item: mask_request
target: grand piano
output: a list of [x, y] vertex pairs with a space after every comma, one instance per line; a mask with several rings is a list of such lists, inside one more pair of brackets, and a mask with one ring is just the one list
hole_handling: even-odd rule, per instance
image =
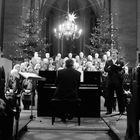
[[[93, 72], [84, 71], [81, 75], [81, 80], [79, 90], [79, 96], [81, 99], [82, 100], [80, 110], [80, 116], [83, 117], [96, 117], [96, 118], [100, 117], [100, 90], [101, 74], [99, 71]], [[56, 88], [55, 82], [57, 73], [57, 71], [39, 71], [39, 76], [43, 77], [47, 80], [43, 81], [38, 81], [38, 89], [37, 87], [38, 93], [38, 100], [37, 115], [40, 117], [45, 117], [43, 116], [49, 117], [51, 116], [51, 112], [50, 101], [52, 99], [54, 92]]]

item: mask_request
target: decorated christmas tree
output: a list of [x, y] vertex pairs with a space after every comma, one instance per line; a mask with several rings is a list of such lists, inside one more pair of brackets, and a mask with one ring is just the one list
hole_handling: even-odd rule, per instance
[[19, 40], [15, 42], [16, 47], [17, 45], [17, 51], [16, 49], [17, 55], [18, 53], [17, 59], [31, 58], [33, 56], [34, 52], [38, 52], [41, 55], [45, 53], [50, 45], [46, 42], [46, 38], [42, 38], [41, 36], [42, 26], [46, 19], [40, 19], [39, 16], [39, 9], [33, 9], [28, 11], [27, 16], [26, 18], [21, 17], [22, 25], [19, 27], [17, 27], [18, 32], [19, 32], [18, 36]]
[[114, 26], [113, 22], [113, 18], [112, 14], [109, 15], [104, 9], [100, 17], [98, 18], [97, 19], [96, 26], [93, 28], [90, 39], [91, 44], [89, 46], [88, 44], [89, 51], [90, 49], [91, 54], [95, 54], [96, 52], [100, 54], [101, 57], [106, 51], [107, 51], [113, 48], [119, 49], [118, 50], [118, 51], [120, 50], [119, 45], [119, 37], [118, 28]]

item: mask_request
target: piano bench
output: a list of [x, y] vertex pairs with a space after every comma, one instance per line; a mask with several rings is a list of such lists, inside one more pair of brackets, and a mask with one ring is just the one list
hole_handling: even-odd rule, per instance
[[65, 120], [67, 117], [70, 121], [75, 115], [78, 119], [78, 124], [80, 127], [80, 108], [81, 100], [80, 98], [76, 99], [66, 100], [68, 99], [58, 99], [55, 98], [51, 99], [51, 105], [52, 121], [52, 125], [53, 125], [55, 121], [55, 117], [59, 117], [63, 120]]

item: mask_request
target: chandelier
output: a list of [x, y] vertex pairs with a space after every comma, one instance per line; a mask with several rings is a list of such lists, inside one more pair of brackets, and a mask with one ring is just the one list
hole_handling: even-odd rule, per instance
[[72, 39], [78, 39], [80, 36], [82, 32], [82, 29], [79, 29], [77, 25], [76, 24], [75, 19], [77, 18], [75, 13], [73, 12], [74, 13], [69, 13], [69, 0], [68, 1], [68, 6], [67, 13], [65, 19], [65, 20], [62, 24], [58, 25], [58, 27], [54, 29], [55, 36], [59, 39], [61, 39], [65, 37], [67, 40]]

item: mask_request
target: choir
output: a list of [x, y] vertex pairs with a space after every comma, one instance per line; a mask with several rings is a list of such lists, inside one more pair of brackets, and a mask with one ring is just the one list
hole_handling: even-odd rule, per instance
[[57, 70], [65, 68], [65, 61], [68, 59], [73, 59], [74, 61], [74, 67], [76, 70], [91, 71], [99, 71], [103, 72], [104, 70], [104, 68], [105, 62], [108, 58], [107, 54], [104, 54], [102, 58], [100, 57], [98, 53], [95, 53], [95, 56], [89, 55], [86, 57], [83, 52], [80, 52], [79, 55], [77, 55], [74, 57], [72, 53], [68, 53], [68, 56], [63, 58], [62, 58], [60, 53], [58, 53], [55, 57], [51, 57], [49, 53], [46, 53], [44, 58], [39, 57], [39, 56], [38, 52], [35, 52], [33, 57], [29, 60], [26, 59], [25, 61], [20, 64], [20, 71], [25, 72], [23, 71], [29, 72], [33, 72], [38, 73], [40, 69], [41, 70], [46, 70], [50, 71]]
[[[17, 77], [18, 80], [19, 78], [19, 72], [26, 72], [39, 74], [39, 71], [55, 71], [66, 68], [65, 67], [65, 64], [66, 60], [71, 59], [74, 61], [74, 69], [81, 72], [82, 71], [100, 71], [101, 73], [101, 94], [105, 99], [106, 101], [107, 93], [107, 82], [108, 72], [104, 71], [105, 66], [107, 61], [111, 59], [110, 51], [107, 51], [101, 58], [98, 53], [95, 53], [93, 57], [92, 55], [85, 56], [83, 52], [81, 52], [77, 55], [75, 56], [74, 57], [72, 53], [68, 53], [68, 54], [66, 57], [62, 58], [61, 53], [58, 53], [55, 57], [51, 57], [49, 52], [48, 54], [48, 51], [45, 55], [45, 58], [40, 58], [38, 52], [35, 52], [33, 57], [30, 60], [26, 59], [22, 63], [18, 64], [15, 64], [15, 65], [12, 70], [10, 76]], [[35, 95], [35, 88], [34, 89], [34, 90], [30, 89], [30, 91], [34, 92], [34, 96]], [[24, 88], [25, 87], [23, 83], [22, 82], [22, 89], [26, 89]], [[29, 85], [33, 84], [31, 80], [30, 82], [32, 83]], [[29, 109], [29, 105], [28, 107], [24, 107]], [[106, 103], [105, 101], [105, 105], [106, 107]], [[32, 103], [28, 104], [31, 105], [31, 104]], [[35, 85], [33, 86], [36, 87]], [[27, 88], [26, 90], [28, 90]]]

